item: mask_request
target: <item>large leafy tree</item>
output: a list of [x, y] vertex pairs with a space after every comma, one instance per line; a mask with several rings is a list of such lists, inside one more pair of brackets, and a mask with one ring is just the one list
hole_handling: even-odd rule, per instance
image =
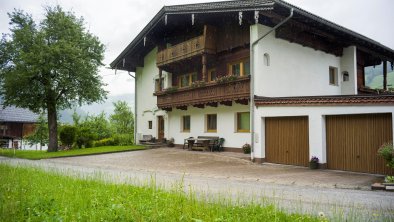
[[119, 101], [114, 103], [113, 103], [115, 108], [114, 113], [110, 116], [110, 120], [111, 124], [114, 128], [116, 133], [121, 134], [129, 134], [133, 135], [134, 129], [134, 117], [133, 113], [128, 105], [125, 101]]
[[37, 112], [45, 109], [48, 116], [49, 138], [49, 144], [48, 151], [56, 151], [58, 146], [57, 135], [57, 114], [58, 110], [72, 107], [73, 105], [101, 101], [106, 97], [106, 91], [102, 88], [103, 84], [97, 70], [102, 65], [104, 47], [97, 37], [90, 33], [84, 26], [83, 18], [78, 18], [71, 12], [66, 12], [59, 6], [45, 8], [45, 18], [38, 24], [33, 20], [31, 15], [18, 10], [8, 14], [10, 18], [10, 34], [4, 35], [0, 43], [0, 94], [4, 100], [4, 105], [14, 105]]

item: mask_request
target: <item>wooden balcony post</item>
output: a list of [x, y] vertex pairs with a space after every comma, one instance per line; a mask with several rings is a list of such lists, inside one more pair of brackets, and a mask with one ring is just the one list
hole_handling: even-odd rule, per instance
[[202, 56], [202, 80], [203, 82], [207, 81], [207, 63], [206, 65], [207, 61], [206, 55], [205, 52]]
[[159, 69], [159, 82], [158, 80], [159, 87], [158, 85], [159, 91], [162, 91], [162, 86], [161, 88], [162, 82], [162, 69]]
[[387, 90], [387, 61], [384, 61], [383, 64], [383, 89], [386, 90]]

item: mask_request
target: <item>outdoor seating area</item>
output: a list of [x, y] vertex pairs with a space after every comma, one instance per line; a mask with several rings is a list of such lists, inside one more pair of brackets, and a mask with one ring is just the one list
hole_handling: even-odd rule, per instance
[[204, 151], [208, 150], [212, 152], [216, 151], [220, 152], [223, 151], [223, 144], [225, 140], [226, 139], [214, 136], [198, 136], [197, 138], [191, 137], [184, 139], [184, 142], [183, 149], [187, 148], [189, 150], [199, 150]]

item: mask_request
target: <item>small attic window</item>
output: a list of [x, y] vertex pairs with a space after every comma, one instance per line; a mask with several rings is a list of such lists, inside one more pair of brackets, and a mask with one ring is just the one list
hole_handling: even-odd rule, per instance
[[266, 66], [270, 66], [270, 57], [268, 53], [265, 53], [264, 56], [264, 65]]
[[344, 71], [343, 74], [343, 82], [345, 82], [349, 81], [349, 73], [346, 71]]

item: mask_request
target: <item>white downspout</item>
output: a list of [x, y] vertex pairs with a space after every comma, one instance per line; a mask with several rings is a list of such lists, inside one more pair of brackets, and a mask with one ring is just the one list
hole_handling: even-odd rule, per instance
[[290, 10], [290, 15], [285, 19], [272, 28], [267, 32], [265, 34], [261, 36], [250, 44], [250, 53], [251, 77], [250, 102], [251, 130], [251, 160], [254, 161], [254, 139], [255, 135], [254, 114], [254, 55], [254, 47], [257, 43], [268, 35], [279, 27], [281, 26], [293, 17], [293, 13], [294, 9], [292, 7]]

